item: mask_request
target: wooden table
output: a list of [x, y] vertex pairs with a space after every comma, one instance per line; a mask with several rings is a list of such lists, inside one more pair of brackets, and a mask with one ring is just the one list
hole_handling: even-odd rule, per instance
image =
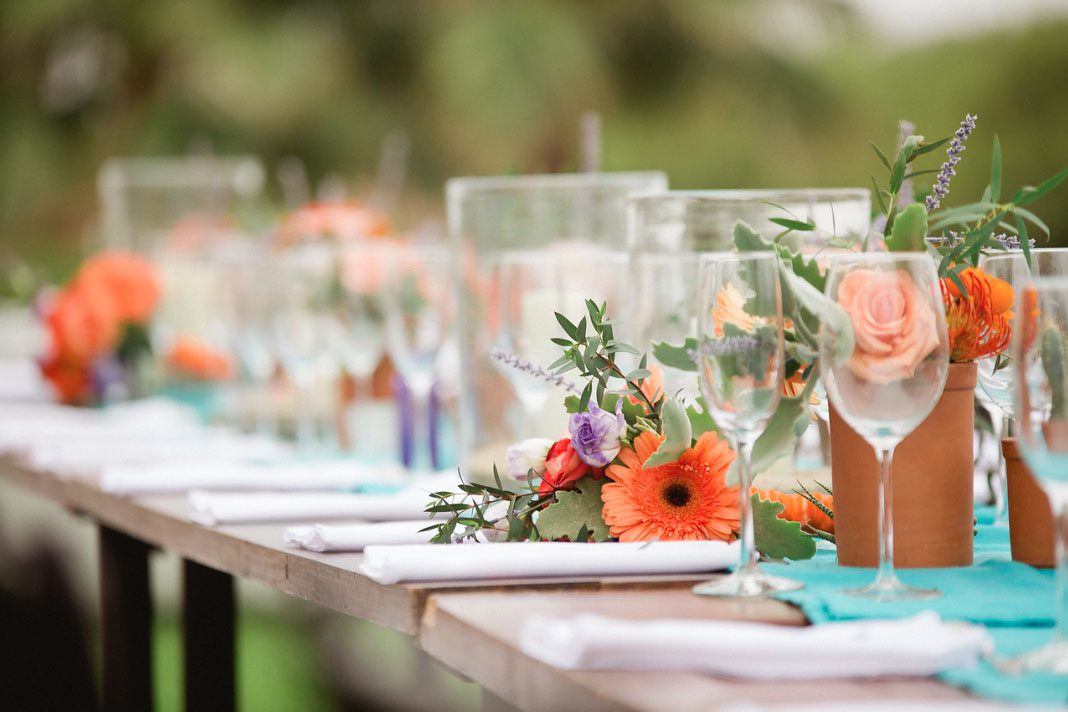
[[233, 576], [249, 579], [340, 612], [411, 635], [425, 651], [510, 704], [529, 710], [571, 709], [706, 710], [742, 700], [774, 701], [966, 697], [966, 693], [931, 680], [861, 683], [750, 683], [684, 673], [565, 672], [528, 658], [519, 651], [516, 640], [523, 619], [531, 614], [590, 613], [626, 617], [661, 616], [752, 620], [794, 625], [806, 623], [799, 609], [772, 599], [744, 600], [698, 598], [689, 593], [690, 586], [702, 577], [678, 576], [509, 581], [470, 583], [381, 585], [358, 573], [360, 554], [319, 554], [282, 547], [282, 524], [205, 527], [188, 520], [185, 496], [122, 497], [106, 493], [86, 480], [66, 479], [24, 466], [16, 458], [0, 458], [0, 478], [23, 486], [97, 522], [100, 533], [104, 705], [108, 710], [151, 709], [151, 593], [149, 589], [147, 555], [154, 546], [182, 556], [187, 709], [234, 709], [234, 615]]

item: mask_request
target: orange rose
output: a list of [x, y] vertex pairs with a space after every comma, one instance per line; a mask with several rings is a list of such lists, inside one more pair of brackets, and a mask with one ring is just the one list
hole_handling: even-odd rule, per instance
[[841, 281], [838, 293], [838, 303], [850, 316], [856, 340], [854, 351], [847, 365], [854, 374], [875, 383], [886, 384], [913, 376], [917, 365], [939, 345], [935, 314], [924, 295], [908, 273], [902, 270], [892, 272], [873, 269], [854, 269]]
[[92, 379], [90, 369], [85, 363], [63, 358], [58, 354], [54, 353], [41, 360], [39, 364], [42, 375], [51, 385], [58, 399], [63, 403], [70, 405], [82, 405], [88, 403], [92, 397]]
[[212, 381], [225, 380], [231, 376], [231, 365], [229, 359], [223, 354], [212, 349], [198, 340], [190, 338], [182, 338], [177, 341], [169, 352], [166, 360], [169, 367], [178, 374], [191, 379], [203, 381]]
[[67, 362], [85, 364], [113, 348], [119, 336], [118, 322], [113, 302], [109, 293], [94, 283], [88, 282], [69, 286], [60, 292], [47, 318], [47, 325], [51, 340], [51, 353]]
[[74, 285], [88, 284], [105, 290], [114, 302], [116, 318], [121, 322], [133, 322], [142, 323], [149, 320], [159, 301], [162, 290], [156, 271], [148, 261], [132, 253], [119, 251], [107, 251], [90, 258], [80, 269], [74, 280]]
[[598, 477], [603, 476], [603, 469], [592, 468], [581, 459], [576, 451], [572, 446], [569, 438], [565, 438], [558, 441], [550, 448], [546, 458], [545, 470], [540, 487], [540, 494], [545, 495], [557, 490], [568, 490], [580, 479], [588, 474]]

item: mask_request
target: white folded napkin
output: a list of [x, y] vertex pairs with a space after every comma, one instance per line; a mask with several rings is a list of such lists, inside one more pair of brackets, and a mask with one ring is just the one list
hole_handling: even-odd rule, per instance
[[403, 481], [403, 468], [393, 464], [371, 465], [351, 460], [318, 460], [269, 463], [210, 461], [199, 461], [133, 464], [125, 463], [105, 466], [101, 472], [100, 487], [106, 491], [123, 494], [133, 494], [151, 492], [183, 492], [189, 490], [326, 490], [350, 488], [367, 483], [399, 483]]
[[287, 522], [314, 521], [326, 519], [359, 519], [375, 521], [410, 520], [425, 516], [424, 511], [429, 502], [429, 496], [423, 491], [407, 490], [391, 494], [363, 494], [344, 492], [296, 492], [274, 493], [268, 492], [224, 493], [195, 490], [189, 493], [190, 518], [197, 523], [208, 525], [255, 522]]
[[799, 679], [898, 676], [927, 676], [952, 667], [974, 665], [993, 645], [984, 626], [942, 621], [933, 611], [927, 611], [906, 619], [837, 622], [805, 627], [693, 619], [624, 620], [584, 614], [567, 619], [531, 617], [523, 624], [519, 644], [525, 654], [559, 668], [593, 670], [685, 670], [756, 679]]
[[683, 542], [624, 543], [515, 542], [454, 545], [367, 546], [360, 568], [363, 574], [383, 584], [414, 581], [433, 581], [514, 578], [575, 577], [620, 575], [644, 575], [710, 572], [724, 569], [738, 561], [738, 543], [687, 541]]
[[67, 476], [97, 476], [110, 465], [213, 460], [231, 462], [276, 460], [291, 454], [291, 447], [284, 443], [267, 438], [241, 435], [224, 430], [211, 430], [188, 436], [164, 437], [156, 436], [134, 437], [116, 437], [113, 432], [103, 431], [99, 438], [69, 438], [40, 442], [29, 452], [29, 461], [33, 466]]
[[318, 552], [350, 552], [361, 551], [368, 545], [394, 545], [427, 543], [434, 532], [420, 531], [433, 523], [425, 519], [388, 522], [303, 526], [289, 527], [284, 530], [283, 539], [286, 546]]

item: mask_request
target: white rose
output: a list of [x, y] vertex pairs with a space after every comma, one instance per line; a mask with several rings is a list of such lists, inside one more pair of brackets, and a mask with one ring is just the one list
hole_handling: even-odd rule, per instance
[[552, 440], [544, 438], [532, 438], [510, 445], [507, 451], [507, 474], [509, 478], [519, 481], [525, 481], [529, 472], [532, 468], [536, 477], [544, 474], [547, 454], [553, 444]]

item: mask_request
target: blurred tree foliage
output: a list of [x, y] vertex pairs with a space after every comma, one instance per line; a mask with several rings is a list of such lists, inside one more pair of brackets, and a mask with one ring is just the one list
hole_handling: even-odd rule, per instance
[[[864, 185], [878, 166], [866, 144], [893, 145], [897, 118], [911, 118], [929, 138], [950, 133], [967, 110], [981, 117], [953, 190], [974, 200], [987, 177], [992, 133], [997, 129], [1006, 153], [1005, 186], [1038, 181], [1068, 164], [1068, 138], [1058, 127], [1068, 113], [1066, 24], [950, 42], [897, 53], [878, 48], [843, 3], [797, 0], [541, 0], [535, 1], [327, 0], [299, 3], [276, 0], [3, 0], [0, 13], [0, 265], [15, 256], [58, 273], [72, 262], [96, 219], [95, 174], [103, 160], [114, 155], [183, 153], [195, 146], [261, 155], [270, 167], [286, 156], [301, 157], [313, 178], [339, 172], [358, 190], [365, 189], [376, 164], [380, 139], [397, 127], [412, 137], [410, 188], [401, 223], [440, 209], [440, 184], [450, 175], [575, 169], [578, 116], [587, 109], [603, 114], [606, 170], [663, 168], [677, 187]], [[1057, 236], [1068, 228], [1068, 201], [1056, 194], [1037, 207]]]

